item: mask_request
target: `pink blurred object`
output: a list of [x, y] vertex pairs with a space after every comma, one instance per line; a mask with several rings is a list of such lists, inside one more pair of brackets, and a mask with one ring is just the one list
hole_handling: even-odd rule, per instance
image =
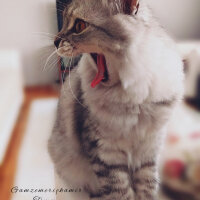
[[164, 174], [169, 177], [171, 178], [175, 178], [176, 179], [181, 177], [185, 170], [185, 165], [183, 161], [176, 159], [172, 160], [170, 160], [165, 163], [164, 167], [163, 171], [164, 169]]
[[200, 139], [200, 132], [195, 132], [191, 134], [190, 137], [192, 139]]
[[171, 134], [168, 136], [168, 140], [169, 144], [175, 144], [179, 142], [180, 138], [175, 134]]

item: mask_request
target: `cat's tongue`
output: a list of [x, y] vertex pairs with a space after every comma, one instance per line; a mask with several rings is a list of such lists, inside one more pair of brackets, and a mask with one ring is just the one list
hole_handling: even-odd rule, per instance
[[91, 84], [91, 87], [94, 88], [104, 79], [104, 75], [106, 70], [106, 61], [104, 56], [99, 54], [97, 56], [97, 65], [98, 71], [94, 79]]

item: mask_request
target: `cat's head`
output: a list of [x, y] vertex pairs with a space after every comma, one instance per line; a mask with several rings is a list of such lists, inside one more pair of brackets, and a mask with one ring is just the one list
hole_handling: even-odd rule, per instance
[[[76, 56], [83, 53], [90, 53], [97, 65], [99, 72], [105, 74], [108, 68], [104, 66], [98, 66], [98, 62], [106, 66], [106, 54], [113, 54], [118, 55], [123, 52], [127, 45], [129, 41], [128, 39], [129, 35], [124, 29], [122, 22], [119, 23], [117, 16], [118, 14], [127, 15], [136, 14], [139, 3], [139, 0], [69, 0], [62, 0], [62, 6], [64, 7], [63, 18], [63, 26], [62, 30], [58, 34], [55, 40], [55, 45], [58, 49], [57, 51], [60, 56], [67, 57], [71, 57]], [[100, 82], [103, 78], [106, 79], [106, 77], [98, 77], [96, 82]], [[98, 83], [94, 83], [93, 87], [94, 86]]]

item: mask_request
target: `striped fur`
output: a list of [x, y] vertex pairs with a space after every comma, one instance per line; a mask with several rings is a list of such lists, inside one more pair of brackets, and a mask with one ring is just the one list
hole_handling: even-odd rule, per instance
[[[49, 141], [49, 151], [57, 173], [64, 182], [75, 188], [82, 188], [87, 197], [81, 200], [155, 200], [159, 184], [159, 179], [157, 169], [159, 154], [165, 135], [165, 128], [173, 110], [182, 97], [183, 89], [183, 75], [181, 59], [173, 43], [155, 21], [142, 0], [140, 2], [140, 8], [136, 17], [125, 15], [121, 13], [116, 14], [117, 8], [121, 6], [123, 0], [117, 0], [116, 7], [113, 11], [113, 1], [100, 0], [96, 1], [88, 0], [79, 1], [73, 0], [65, 12], [66, 18], [66, 23], [62, 31], [66, 38], [69, 48], [74, 48], [74, 55], [84, 53], [78, 67], [71, 72], [71, 80], [67, 79], [62, 89], [58, 107], [57, 117], [52, 135]], [[97, 50], [97, 54], [100, 50], [105, 56], [109, 75], [109, 80], [105, 83], [101, 83], [95, 88], [91, 88], [91, 83], [96, 74], [96, 65], [86, 47], [88, 43]], [[84, 18], [93, 24], [83, 34], [75, 35], [68, 31], [67, 26], [72, 23], [75, 17]], [[67, 85], [70, 80], [71, 86]]]

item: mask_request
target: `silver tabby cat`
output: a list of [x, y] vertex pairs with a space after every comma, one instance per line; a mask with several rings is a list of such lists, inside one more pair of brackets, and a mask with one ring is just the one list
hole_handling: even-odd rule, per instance
[[181, 99], [183, 92], [183, 72], [181, 59], [173, 42], [153, 18], [144, 0], [73, 0], [63, 2], [64, 12], [64, 24], [62, 30], [57, 36], [55, 43], [59, 55], [71, 57], [83, 54], [78, 67], [71, 72], [70, 79], [63, 85], [58, 107], [57, 118], [49, 144], [49, 151], [55, 166], [56, 173], [63, 182], [76, 188], [81, 188], [84, 194], [79, 200], [155, 200], [158, 188], [158, 172], [157, 168], [159, 154], [165, 135], [166, 126], [174, 108]]

